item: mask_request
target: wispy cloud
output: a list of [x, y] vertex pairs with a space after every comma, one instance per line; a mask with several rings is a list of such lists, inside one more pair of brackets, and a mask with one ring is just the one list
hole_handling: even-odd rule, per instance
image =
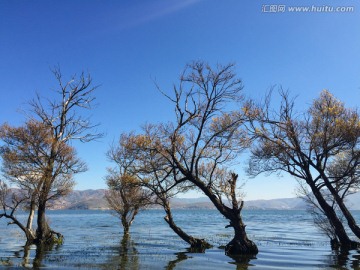
[[125, 15], [123, 12], [124, 17], [119, 20], [120, 25], [117, 26], [122, 30], [131, 28], [159, 19], [164, 16], [174, 13], [193, 5], [203, 0], [183, 0], [181, 1], [170, 1], [165, 4], [158, 1], [149, 1], [149, 4], [143, 4], [142, 6], [135, 8], [133, 7], [128, 9]]

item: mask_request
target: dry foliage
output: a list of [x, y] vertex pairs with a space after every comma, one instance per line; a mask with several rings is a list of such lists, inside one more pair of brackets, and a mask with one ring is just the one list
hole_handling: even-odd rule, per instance
[[133, 223], [134, 219], [138, 212], [153, 203], [152, 199], [152, 195], [149, 191], [144, 189], [140, 184], [135, 177], [126, 174], [120, 175], [116, 172], [112, 170], [109, 170], [109, 174], [107, 177], [107, 184], [109, 189], [106, 193], [105, 197], [110, 207], [121, 220], [124, 230], [124, 234], [127, 234], [132, 223]]
[[257, 139], [257, 144], [253, 146], [249, 172], [253, 175], [265, 172], [269, 173], [276, 172], [285, 172], [303, 181], [307, 184], [316, 200], [317, 204], [336, 232], [336, 236], [343, 246], [350, 247], [354, 246], [353, 242], [349, 239], [336, 209], [340, 209], [353, 233], [360, 238], [360, 230], [344, 202], [344, 198], [349, 194], [357, 190], [359, 183], [358, 172], [360, 161], [359, 141], [360, 137], [360, 122], [357, 110], [347, 108], [329, 92], [324, 90], [307, 111], [301, 114], [295, 112], [295, 101], [290, 99], [287, 92], [280, 91], [281, 101], [279, 110], [271, 110], [270, 105], [270, 96], [266, 99], [265, 104], [257, 105], [252, 102], [248, 102], [245, 108], [248, 117], [249, 131], [253, 137]]
[[72, 77], [70, 81], [64, 83], [59, 67], [52, 71], [58, 83], [58, 98], [53, 101], [43, 99], [38, 95], [30, 104], [32, 114], [23, 126], [13, 127], [7, 124], [2, 125], [0, 129], [0, 138], [4, 143], [1, 147], [1, 155], [3, 162], [2, 169], [7, 180], [27, 193], [30, 206], [29, 221], [33, 215], [36, 207], [38, 212], [37, 223], [36, 241], [43, 242], [58, 234], [52, 231], [48, 226], [45, 215], [48, 202], [68, 193], [74, 187], [73, 175], [87, 170], [85, 164], [77, 157], [75, 149], [70, 145], [70, 141], [77, 140], [85, 142], [101, 137], [99, 133], [92, 133], [95, 126], [90, 123], [89, 119], [79, 114], [79, 109], [91, 109], [94, 98], [92, 94], [96, 87], [91, 87], [91, 78], [82, 74], [78, 78]]

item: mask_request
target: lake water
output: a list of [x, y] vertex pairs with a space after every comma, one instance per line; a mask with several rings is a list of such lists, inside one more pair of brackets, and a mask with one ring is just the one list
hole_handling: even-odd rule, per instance
[[[164, 212], [160, 210], [150, 210], [142, 212], [137, 216], [131, 228], [131, 238], [126, 241], [122, 241], [122, 228], [118, 219], [106, 211], [95, 211], [89, 210], [73, 211], [49, 211], [48, 215], [50, 223], [53, 229], [64, 234], [65, 238], [64, 244], [42, 254], [41, 258], [35, 260], [45, 269], [215, 269], [360, 269], [360, 251], [352, 251], [347, 254], [337, 254], [331, 250], [328, 239], [324, 236], [314, 227], [311, 217], [304, 211], [263, 211], [253, 210], [243, 211], [243, 218], [247, 226], [248, 236], [258, 245], [259, 251], [255, 258], [244, 257], [232, 258], [225, 255], [224, 250], [218, 247], [225, 245], [232, 237], [232, 228], [226, 229], [227, 221], [214, 210], [174, 210], [174, 215], [179, 226], [189, 234], [208, 240], [214, 247], [203, 253], [194, 253], [188, 250], [188, 245], [175, 235], [163, 220]], [[6, 220], [0, 219], [0, 267], [10, 269], [33, 268], [34, 259], [37, 254], [34, 246], [24, 259], [24, 246], [25, 240], [21, 231], [13, 225], [7, 226]], [[360, 220], [360, 212], [354, 212], [357, 220]]]

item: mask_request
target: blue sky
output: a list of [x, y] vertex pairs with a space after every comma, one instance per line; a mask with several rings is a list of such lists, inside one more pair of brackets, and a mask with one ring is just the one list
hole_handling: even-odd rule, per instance
[[[92, 113], [94, 122], [101, 122], [100, 130], [107, 134], [101, 141], [87, 144], [76, 144], [79, 156], [87, 162], [90, 171], [76, 176], [77, 189], [104, 188], [105, 168], [110, 165], [106, 159], [105, 154], [111, 142], [117, 138], [121, 132], [137, 129], [146, 122], [158, 122], [171, 119], [173, 110], [168, 101], [155, 89], [154, 80], [166, 91], [178, 78], [185, 64], [193, 60], [205, 60], [212, 64], [233, 62], [237, 63], [237, 73], [244, 83], [244, 94], [254, 98], [261, 98], [271, 86], [281, 85], [297, 96], [299, 109], [306, 108], [322, 89], [328, 89], [349, 106], [356, 107], [360, 99], [360, 0], [299, 1], [291, 0], [226, 0], [222, 1], [208, 0], [123, 0], [119, 1], [85, 0], [52, 0], [42, 1], [0, 0], [0, 90], [1, 96], [0, 123], [6, 122], [19, 126], [24, 120], [24, 115], [18, 111], [26, 108], [25, 104], [38, 91], [42, 96], [51, 97], [56, 83], [49, 69], [59, 64], [65, 77], [84, 70], [91, 74], [95, 84], [101, 85], [96, 94], [98, 106]], [[295, 181], [287, 176], [280, 178], [260, 176], [249, 180], [245, 187], [246, 199], [293, 197]], [[342, 13], [310, 12], [261, 12], [267, 5], [303, 6], [353, 6], [355, 11]], [[241, 165], [238, 172], [243, 175]]]

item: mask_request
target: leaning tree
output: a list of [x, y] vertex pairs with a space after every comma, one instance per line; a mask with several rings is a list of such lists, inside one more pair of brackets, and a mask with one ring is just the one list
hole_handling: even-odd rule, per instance
[[358, 172], [360, 159], [359, 143], [360, 135], [360, 126], [359, 115], [357, 111], [346, 107], [329, 92], [324, 89], [319, 98], [315, 99], [309, 109], [303, 113], [296, 113], [294, 100], [289, 98], [288, 92], [280, 91], [281, 101], [279, 110], [270, 109], [270, 94], [264, 104], [258, 105], [251, 101], [241, 110], [247, 115], [249, 122], [249, 132], [257, 139], [257, 143], [253, 146], [249, 172], [254, 175], [265, 172], [286, 172], [306, 184], [310, 190], [313, 201], [327, 219], [333, 232], [331, 241], [346, 249], [357, 247], [357, 243], [351, 240], [337, 211], [339, 209], [347, 222], [349, 227], [358, 238], [360, 238], [359, 227], [345, 204], [346, 196], [357, 189], [359, 184]]
[[193, 62], [186, 67], [180, 78], [180, 82], [173, 87], [173, 94], [162, 92], [174, 106], [175, 114], [175, 120], [171, 123], [155, 126], [156, 129], [161, 130], [157, 140], [153, 143], [153, 150], [163, 157], [175, 171], [177, 185], [186, 182], [194, 186], [205, 194], [224, 217], [230, 221], [228, 227], [234, 228], [234, 237], [226, 246], [226, 253], [230, 255], [245, 254], [256, 254], [258, 249], [254, 242], [248, 239], [241, 215], [243, 204], [238, 192], [238, 175], [229, 170], [236, 162], [239, 154], [248, 143], [245, 132], [240, 128], [243, 122], [240, 114], [230, 111], [241, 98], [240, 92], [242, 88], [242, 81], [236, 77], [233, 64], [224, 65], [218, 65], [214, 68], [203, 62]]

